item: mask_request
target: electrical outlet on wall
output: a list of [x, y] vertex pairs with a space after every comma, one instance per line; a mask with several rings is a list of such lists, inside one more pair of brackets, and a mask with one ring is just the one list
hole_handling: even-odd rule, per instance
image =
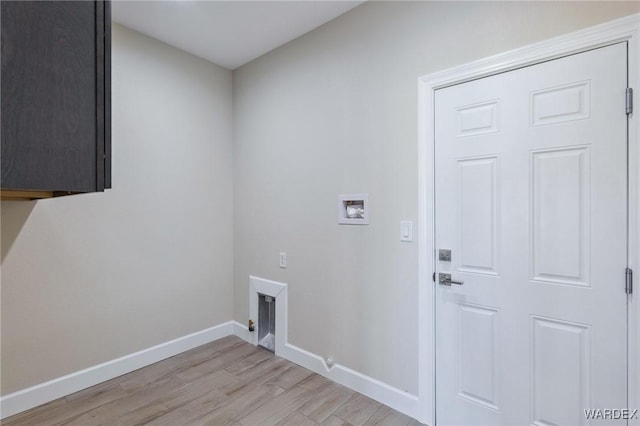
[[283, 252], [280, 252], [279, 257], [279, 264], [280, 268], [286, 268], [287, 266], [287, 254]]

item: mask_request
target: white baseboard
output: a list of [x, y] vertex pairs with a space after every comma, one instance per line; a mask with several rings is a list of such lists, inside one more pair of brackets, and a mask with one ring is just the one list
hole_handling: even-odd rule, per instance
[[[0, 420], [114, 378], [202, 345], [230, 335], [235, 335], [251, 344], [251, 334], [246, 326], [236, 321], [231, 321], [163, 343], [141, 351], [76, 372], [5, 396], [0, 398]], [[385, 383], [338, 364], [328, 369], [322, 357], [286, 342], [277, 355], [297, 364], [412, 417], [416, 418], [418, 411], [418, 400], [417, 396], [404, 392]]]
[[[275, 353], [277, 355], [314, 372], [328, 378], [333, 381], [369, 397], [413, 418], [417, 418], [418, 412], [418, 397], [391, 386], [385, 383], [339, 364], [335, 364], [332, 368], [328, 368], [322, 357], [286, 342], [282, 350]], [[234, 321], [234, 334], [248, 342], [252, 341], [246, 326]]]
[[413, 418], [417, 418], [418, 410], [418, 396], [403, 391], [378, 380], [339, 364], [335, 364], [332, 368], [328, 368], [322, 357], [286, 342], [283, 352], [278, 355], [327, 378], [386, 405]]
[[70, 394], [114, 378], [186, 351], [229, 335], [236, 334], [234, 328], [234, 322], [230, 321], [225, 323], [172, 340], [132, 354], [63, 376], [58, 378], [5, 396], [0, 399], [0, 418], [2, 419]]
[[232, 321], [233, 323], [233, 334], [238, 337], [249, 343], [252, 343], [252, 338], [247, 326], [236, 321]]

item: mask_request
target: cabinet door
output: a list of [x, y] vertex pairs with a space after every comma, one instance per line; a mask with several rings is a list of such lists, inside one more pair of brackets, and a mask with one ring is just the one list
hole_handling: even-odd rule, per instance
[[105, 42], [99, 37], [96, 23], [101, 21], [104, 31], [103, 4], [89, 1], [61, 2], [27, 2], [2, 0], [1, 5], [2, 42], [1, 107], [2, 112], [1, 183], [2, 189], [40, 190], [74, 192], [89, 192], [104, 189], [104, 82], [98, 82], [98, 73], [104, 77], [104, 57], [101, 74], [97, 71], [102, 64], [98, 56], [99, 46]]

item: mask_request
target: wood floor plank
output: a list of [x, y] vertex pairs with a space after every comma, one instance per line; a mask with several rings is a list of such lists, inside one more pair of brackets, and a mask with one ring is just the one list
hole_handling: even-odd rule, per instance
[[132, 426], [145, 425], [168, 410], [164, 404], [158, 403], [153, 403], [136, 408], [124, 414], [120, 415], [115, 418], [115, 422], [111, 423], [112, 425], [121, 426]]
[[[70, 426], [107, 426], [127, 424], [135, 424], [157, 415], [161, 412], [167, 411], [167, 409], [163, 404], [157, 403], [153, 403], [143, 406], [136, 406], [128, 410], [125, 407], [116, 405], [117, 410], [113, 410], [114, 406], [110, 404], [88, 411], [72, 419], [58, 423], [59, 425]], [[124, 419], [129, 419], [128, 423], [123, 422]]]
[[315, 394], [314, 398], [309, 401], [300, 407], [299, 411], [311, 419], [319, 423], [323, 422], [335, 412], [339, 408], [354, 396], [355, 392], [345, 387], [335, 383], [331, 383], [328, 387]]
[[179, 401], [173, 402], [181, 392], [183, 392], [191, 384], [185, 382], [176, 376], [172, 376], [161, 381], [151, 383], [142, 388], [127, 392], [127, 401], [123, 405], [135, 404], [144, 405], [157, 401], [162, 403], [169, 408], [179, 404]]
[[354, 426], [352, 425], [346, 421], [334, 415], [330, 415], [325, 421], [320, 424], [322, 426]]
[[225, 363], [223, 359], [214, 357], [214, 358], [207, 359], [191, 366], [191, 367], [184, 369], [181, 371], [176, 373], [177, 376], [186, 381], [194, 380], [208, 375], [220, 370], [224, 367]]
[[146, 425], [163, 426], [197, 425], [202, 426], [280, 426], [305, 425], [344, 426], [361, 425], [416, 426], [420, 423], [394, 410], [260, 348], [255, 347], [234, 336], [230, 336], [186, 352], [9, 418], [1, 422], [3, 426], [138, 426]]
[[240, 423], [246, 426], [253, 426], [257, 425], [266, 426], [273, 426], [291, 414], [313, 397], [313, 394], [301, 387], [294, 387], [275, 397], [270, 404], [266, 404], [258, 408], [239, 420]]
[[25, 422], [32, 418], [36, 417], [43, 412], [48, 412], [56, 409], [67, 404], [67, 400], [63, 397], [37, 407], [27, 411], [20, 413], [5, 419], [0, 423], [4, 426], [12, 426], [15, 424], [27, 424]]
[[295, 411], [284, 419], [276, 424], [278, 426], [317, 426], [318, 423], [310, 419], [298, 411]]
[[313, 375], [300, 382], [299, 385], [310, 391], [314, 391], [321, 388], [328, 386], [333, 383], [333, 382], [325, 377], [321, 376], [317, 374], [313, 374]]
[[240, 374], [250, 369], [255, 367], [256, 365], [274, 357], [274, 355], [270, 352], [261, 348], [257, 348], [257, 350], [252, 354], [229, 365], [224, 368], [228, 371], [233, 374]]
[[119, 382], [122, 387], [126, 390], [131, 391], [142, 388], [150, 383], [164, 380], [171, 377], [183, 368], [183, 364], [174, 357], [158, 362], [122, 376], [121, 380]]
[[254, 386], [262, 384], [267, 382], [277, 375], [281, 374], [292, 367], [292, 364], [282, 359], [276, 357], [272, 357], [258, 364], [253, 368], [235, 376], [238, 380], [237, 384], [223, 386], [222, 389], [226, 394], [235, 398], [239, 397], [250, 390]]
[[381, 405], [365, 423], [364, 426], [406, 426], [411, 422], [412, 418], [389, 407]]
[[300, 366], [294, 365], [293, 367], [287, 370], [281, 374], [276, 376], [268, 382], [274, 384], [275, 384], [284, 388], [288, 389], [301, 382], [305, 379], [313, 374], [311, 371], [307, 369]]
[[97, 393], [88, 393], [85, 397], [68, 401], [66, 404], [58, 406], [49, 410], [44, 410], [33, 416], [28, 416], [14, 423], [12, 419], [3, 420], [3, 425], [38, 426], [49, 426], [69, 422], [98, 407], [125, 396], [127, 392], [116, 383], [110, 383], [108, 387], [101, 387]]
[[146, 424], [150, 426], [170, 426], [190, 424], [219, 407], [229, 400], [229, 396], [213, 388], [211, 391], [192, 400], [174, 409], [162, 414]]
[[[71, 426], [88, 426], [111, 425], [119, 423], [120, 419], [130, 415], [132, 419], [132, 424], [140, 422], [133, 420], [137, 417], [152, 418], [169, 409], [163, 401], [165, 396], [188, 385], [176, 377], [169, 377], [157, 382], [152, 383], [145, 387], [135, 391], [127, 392], [119, 398], [102, 405], [93, 408], [72, 419], [68, 420], [63, 424]], [[150, 410], [149, 406], [154, 406], [154, 411], [153, 416], [149, 413]], [[145, 412], [145, 417], [137, 411], [141, 409]]]
[[240, 398], [234, 398], [227, 404], [211, 412], [199, 419], [204, 425], [213, 426], [219, 426], [235, 424], [237, 420], [247, 415], [256, 409], [273, 400], [274, 398], [286, 390], [276, 385], [268, 384], [263, 384], [252, 388]]
[[186, 404], [206, 394], [215, 389], [220, 393], [226, 395], [221, 389], [225, 386], [237, 383], [237, 379], [224, 370], [220, 370], [208, 376], [202, 377], [192, 382], [187, 383], [186, 386], [177, 389], [173, 392], [161, 398], [163, 403], [172, 409]]
[[335, 415], [356, 426], [364, 424], [382, 404], [379, 403], [363, 395], [357, 394], [338, 409], [335, 413]]
[[[219, 368], [223, 367], [225, 361], [232, 360], [245, 354], [251, 353], [250, 346], [233, 335], [219, 340], [158, 362], [151, 365], [127, 374], [121, 377], [119, 381], [122, 387], [127, 390], [134, 390], [143, 387], [152, 382], [159, 381], [194, 368], [210, 359], [214, 359], [213, 364], [220, 364]], [[211, 369], [208, 371], [215, 371], [215, 369]]]
[[216, 358], [220, 358], [224, 362], [225, 367], [232, 363], [236, 362], [246, 357], [250, 356], [256, 352], [257, 348], [244, 342], [239, 343], [221, 351], [216, 354]]

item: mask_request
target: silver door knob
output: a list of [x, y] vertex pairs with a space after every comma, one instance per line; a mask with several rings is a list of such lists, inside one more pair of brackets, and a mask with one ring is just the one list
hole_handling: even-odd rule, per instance
[[439, 284], [442, 285], [450, 286], [453, 284], [459, 285], [463, 285], [464, 283], [465, 282], [452, 280], [451, 274], [445, 273], [439, 273]]

